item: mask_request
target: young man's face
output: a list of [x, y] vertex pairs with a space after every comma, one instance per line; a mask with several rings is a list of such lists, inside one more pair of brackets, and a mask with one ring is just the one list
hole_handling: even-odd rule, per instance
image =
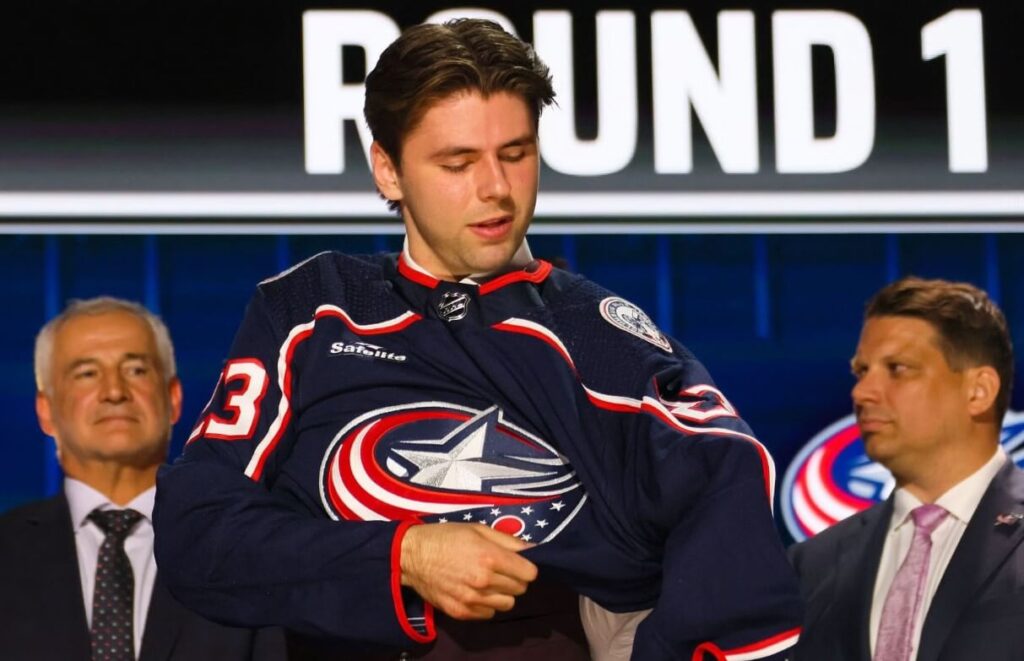
[[399, 169], [375, 142], [373, 149], [374, 176], [378, 186], [387, 198], [400, 201], [411, 255], [416, 262], [440, 279], [454, 280], [470, 274], [494, 272], [507, 264], [521, 243], [532, 218], [536, 201], [539, 169], [538, 143], [532, 115], [525, 101], [517, 95], [498, 92], [485, 98], [473, 90], [447, 96], [430, 107], [418, 125], [404, 138]]

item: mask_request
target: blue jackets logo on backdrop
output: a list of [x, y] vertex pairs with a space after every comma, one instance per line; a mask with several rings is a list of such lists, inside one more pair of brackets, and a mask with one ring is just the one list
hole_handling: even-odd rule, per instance
[[[796, 541], [804, 541], [832, 525], [887, 498], [894, 488], [894, 481], [888, 470], [867, 456], [855, 419], [852, 414], [837, 421], [813, 437], [799, 452], [787, 468], [782, 485], [781, 502], [782, 515], [788, 531]], [[1009, 411], [1004, 419], [1001, 440], [1002, 446], [1018, 466], [1024, 467], [1024, 413]]]

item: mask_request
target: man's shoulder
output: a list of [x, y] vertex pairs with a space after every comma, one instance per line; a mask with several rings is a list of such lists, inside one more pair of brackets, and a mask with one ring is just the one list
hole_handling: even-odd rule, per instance
[[690, 351], [662, 331], [654, 320], [642, 306], [582, 276], [554, 269], [545, 290], [544, 297], [549, 311], [561, 333], [561, 339], [578, 352], [583, 360], [595, 359], [604, 364], [620, 363], [634, 368], [650, 360], [671, 359], [694, 360]]
[[49, 543], [59, 539], [64, 535], [72, 536], [72, 527], [67, 502], [62, 494], [50, 498], [25, 503], [0, 514], [0, 557], [5, 559], [20, 558], [25, 561], [32, 561], [33, 545], [26, 546], [26, 539], [45, 540]]
[[59, 514], [67, 512], [67, 501], [61, 494], [49, 498], [32, 501], [22, 504], [0, 514], [0, 530], [7, 530], [15, 526], [23, 525], [27, 523], [43, 523], [54, 518]]
[[841, 541], [850, 537], [860, 535], [870, 529], [879, 518], [885, 515], [886, 503], [879, 503], [872, 507], [854, 514], [811, 537], [790, 547], [788, 551], [789, 557], [794, 564], [810, 561], [823, 556], [831, 556]]
[[324, 251], [304, 259], [281, 272], [260, 282], [259, 287], [265, 291], [275, 291], [308, 285], [311, 280], [344, 281], [350, 279], [365, 281], [369, 279], [381, 279], [384, 267], [394, 264], [395, 256], [390, 254], [360, 255], [352, 255], [335, 251]]
[[336, 252], [324, 252], [313, 256], [278, 274], [259, 283], [258, 296], [275, 323], [284, 329], [308, 322], [322, 306], [338, 307], [358, 323], [376, 323], [401, 314], [407, 310], [392, 296], [393, 286], [389, 279], [395, 271], [395, 256], [390, 254], [352, 255]]
[[557, 301], [561, 306], [595, 306], [606, 297], [614, 296], [613, 292], [582, 275], [574, 273], [555, 267], [551, 271], [543, 289], [545, 299], [549, 302]]
[[1024, 470], [1010, 458], [1005, 471], [997, 475], [992, 484], [1009, 492], [1011, 496], [1019, 500], [1024, 501]]

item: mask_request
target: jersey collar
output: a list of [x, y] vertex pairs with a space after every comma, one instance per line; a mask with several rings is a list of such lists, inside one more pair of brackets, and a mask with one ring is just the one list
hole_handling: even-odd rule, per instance
[[[474, 274], [462, 279], [459, 283], [478, 286], [480, 295], [488, 294], [514, 282], [524, 281], [539, 283], [546, 279], [552, 268], [551, 264], [543, 260], [534, 260], [525, 238], [504, 270], [488, 274]], [[398, 259], [398, 271], [405, 278], [430, 289], [435, 288], [442, 282], [420, 265], [412, 258], [408, 248], [407, 237], [403, 244], [403, 249]]]

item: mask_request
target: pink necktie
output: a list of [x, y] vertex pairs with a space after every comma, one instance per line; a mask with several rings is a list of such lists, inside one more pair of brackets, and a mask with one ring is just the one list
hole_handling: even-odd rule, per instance
[[913, 631], [923, 597], [928, 574], [932, 544], [931, 534], [949, 513], [940, 506], [932, 504], [918, 506], [911, 513], [915, 528], [910, 548], [889, 589], [883, 607], [873, 661], [907, 661], [911, 660]]

